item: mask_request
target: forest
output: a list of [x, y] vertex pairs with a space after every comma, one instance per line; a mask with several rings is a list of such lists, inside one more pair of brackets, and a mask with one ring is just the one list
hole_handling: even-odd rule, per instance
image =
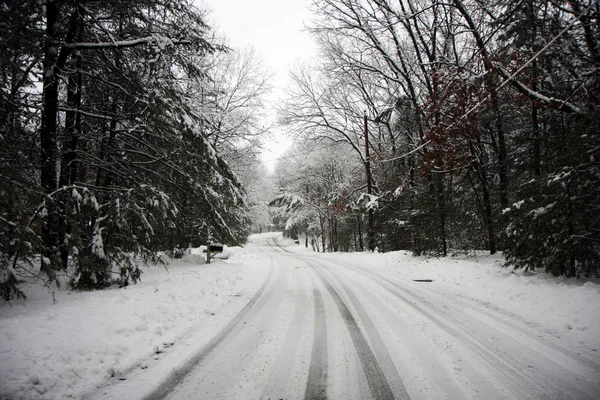
[[267, 74], [252, 50], [232, 52], [220, 36], [205, 23], [205, 12], [189, 1], [176, 0], [138, 1], [100, 1], [70, 0], [58, 1], [12, 0], [1, 3], [0, 72], [0, 293], [5, 300], [24, 295], [18, 286], [34, 274], [52, 284], [60, 284], [79, 289], [102, 288], [116, 283], [124, 286], [139, 279], [142, 264], [162, 261], [158, 253], [205, 244], [212, 236], [234, 246], [244, 243], [251, 226], [243, 181], [248, 179], [243, 163], [257, 163], [257, 141], [263, 130], [260, 121], [264, 94], [269, 90]]
[[270, 129], [264, 122], [270, 77], [253, 50], [233, 50], [206, 22], [206, 11], [191, 0], [119, 1], [73, 0], [6, 0], [0, 6], [0, 295], [6, 300], [23, 295], [19, 284], [32, 276], [86, 290], [133, 283], [139, 280], [143, 263], [162, 262], [159, 254], [202, 244], [214, 237], [230, 245], [242, 245], [258, 219], [279, 224], [294, 239], [305, 234], [305, 244], [317, 251], [407, 251], [440, 256], [476, 250], [503, 251], [508, 266], [574, 277], [599, 275], [600, 254], [600, 98], [600, 3], [596, 0], [450, 0], [312, 0], [314, 19], [308, 27], [319, 48], [317, 57], [294, 66], [286, 96], [276, 104], [278, 121], [295, 141], [269, 178], [259, 160], [260, 142]]
[[598, 275], [600, 260], [600, 158], [598, 86], [600, 82], [600, 3], [592, 0], [505, 0], [399, 1], [377, 0], [314, 0], [313, 5], [315, 20], [310, 30], [320, 49], [314, 62], [296, 66], [286, 100], [280, 106], [280, 118], [298, 143], [280, 162], [276, 171], [277, 196], [270, 203], [277, 219], [292, 237], [307, 231], [306, 245], [322, 251], [409, 250], [416, 254], [446, 255], [471, 250], [503, 251], [508, 266], [530, 270], [538, 269], [569, 277]]

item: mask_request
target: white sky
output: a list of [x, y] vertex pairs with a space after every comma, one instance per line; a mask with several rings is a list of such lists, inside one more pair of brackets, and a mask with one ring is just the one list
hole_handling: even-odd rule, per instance
[[[212, 11], [209, 20], [214, 25], [227, 36], [232, 47], [237, 48], [251, 46], [262, 56], [265, 67], [273, 73], [273, 94], [269, 100], [274, 103], [283, 93], [283, 89], [288, 82], [288, 71], [296, 61], [310, 59], [312, 55], [316, 53], [316, 47], [307, 32], [303, 31], [305, 24], [309, 24], [311, 17], [308, 7], [310, 0], [196, 0], [199, 5], [203, 3]], [[275, 126], [273, 133], [276, 141], [269, 141], [262, 155], [262, 160], [272, 172], [276, 160], [291, 143], [280, 127]], [[271, 114], [273, 121], [275, 116]]]

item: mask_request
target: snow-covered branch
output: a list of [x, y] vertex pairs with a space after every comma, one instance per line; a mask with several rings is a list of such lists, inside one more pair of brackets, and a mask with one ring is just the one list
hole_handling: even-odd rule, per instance
[[172, 39], [162, 36], [153, 35], [142, 38], [129, 40], [125, 40], [106, 42], [73, 43], [63, 45], [67, 47], [77, 49], [95, 49], [118, 48], [122, 48], [135, 47], [141, 45], [152, 44], [156, 44], [163, 50], [167, 47], [173, 45], [189, 45], [193, 43], [189, 40], [183, 39]]

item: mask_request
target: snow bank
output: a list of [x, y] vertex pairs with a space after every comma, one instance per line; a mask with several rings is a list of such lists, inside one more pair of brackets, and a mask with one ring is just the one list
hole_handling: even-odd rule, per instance
[[[464, 255], [444, 258], [422, 257], [414, 257], [409, 252], [399, 251], [381, 254], [361, 253], [349, 253], [323, 254], [322, 256], [349, 263], [366, 268], [375, 268], [407, 281], [432, 279], [432, 283], [418, 283], [423, 288], [458, 298], [476, 302], [485, 307], [494, 309], [510, 318], [517, 318], [539, 332], [539, 335], [568, 345], [571, 344], [583, 352], [600, 357], [600, 320], [598, 312], [600, 301], [600, 280], [568, 279], [541, 272], [537, 273], [529, 273], [502, 267], [504, 260], [501, 254], [489, 255], [483, 252], [468, 256]], [[312, 250], [305, 249], [301, 240], [301, 246], [292, 247], [292, 251], [313, 254]], [[292, 240], [279, 238], [278, 242], [291, 246]]]
[[85, 392], [93, 391], [96, 386], [112, 378], [117, 379], [125, 371], [137, 368], [146, 368], [160, 355], [179, 345], [185, 337], [207, 329], [216, 330], [230, 320], [230, 315], [219, 317], [218, 313], [227, 311], [233, 314], [242, 307], [265, 279], [266, 270], [254, 268], [250, 271], [241, 261], [247, 256], [246, 249], [229, 249], [232, 258], [228, 261], [216, 261], [207, 266], [199, 250], [174, 261], [167, 269], [157, 266], [143, 269], [142, 282], [125, 288], [91, 292], [56, 291], [56, 304], [46, 289], [35, 285], [23, 288], [30, 299], [12, 303], [12, 308], [6, 302], [0, 303], [0, 352], [2, 359], [0, 366], [0, 398], [21, 399], [40, 399], [81, 398]]
[[[121, 376], [128, 376], [131, 371], [139, 371], [156, 382], [163, 374], [213, 337], [244, 306], [265, 280], [269, 269], [264, 253], [238, 248], [229, 250], [229, 261], [217, 260], [206, 266], [200, 249], [196, 249], [182, 259], [173, 261], [168, 271], [160, 267], [145, 268], [141, 283], [124, 288], [93, 292], [56, 292], [57, 303], [53, 305], [51, 295], [39, 285], [23, 288], [30, 299], [24, 302], [0, 303], [0, 399], [47, 399], [80, 398], [87, 393], [102, 394], [103, 385], [116, 383]], [[288, 250], [314, 257], [327, 258], [367, 269], [373, 269], [452, 299], [478, 303], [507, 316], [508, 320], [518, 319], [543, 336], [578, 352], [584, 352], [596, 359], [600, 346], [600, 320], [598, 316], [600, 289], [599, 283], [553, 277], [544, 273], [528, 274], [501, 267], [503, 257], [485, 255], [438, 258], [414, 257], [407, 252], [332, 254], [314, 253], [289, 239], [283, 239], [278, 232], [251, 236], [251, 242], [273, 236]], [[417, 283], [413, 280], [428, 280], [433, 282]]]

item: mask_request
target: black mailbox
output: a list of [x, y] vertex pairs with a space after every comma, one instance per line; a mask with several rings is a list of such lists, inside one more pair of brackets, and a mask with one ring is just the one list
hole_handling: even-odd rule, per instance
[[223, 252], [223, 244], [217, 243], [211, 243], [210, 246], [210, 252], [213, 253], [219, 253]]

